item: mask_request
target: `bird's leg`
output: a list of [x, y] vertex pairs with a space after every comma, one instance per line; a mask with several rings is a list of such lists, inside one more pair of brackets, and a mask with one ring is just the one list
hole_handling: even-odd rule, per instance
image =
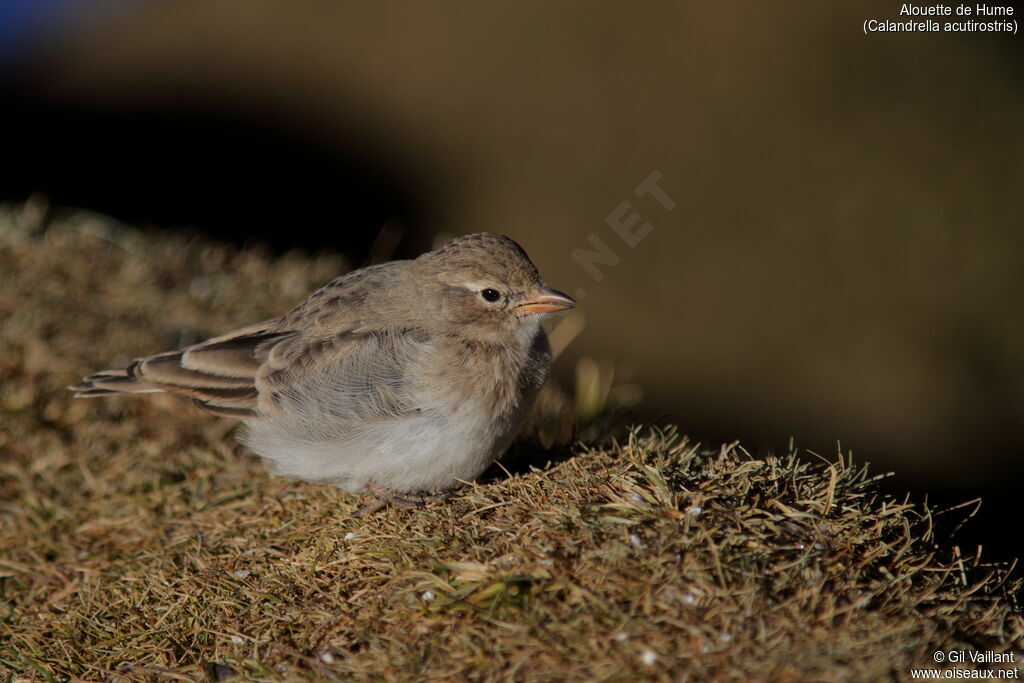
[[410, 494], [400, 494], [389, 488], [370, 483], [364, 486], [365, 490], [376, 497], [375, 501], [359, 509], [356, 514], [361, 517], [374, 513], [387, 506], [392, 505], [399, 508], [411, 508], [431, 503], [443, 501], [450, 497], [451, 493], [442, 493], [426, 496]]

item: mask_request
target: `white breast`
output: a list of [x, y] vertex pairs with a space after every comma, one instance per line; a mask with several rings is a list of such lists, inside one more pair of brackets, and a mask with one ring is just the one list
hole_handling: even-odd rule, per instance
[[281, 424], [255, 420], [248, 424], [243, 441], [257, 453], [271, 461], [271, 469], [278, 475], [332, 484], [352, 492], [364, 492], [368, 483], [403, 492], [446, 490], [477, 478], [507, 447], [515, 432], [495, 433], [493, 417], [484, 410], [469, 405], [446, 421], [432, 416], [418, 416], [391, 420], [373, 425], [355, 426], [348, 438], [331, 441], [314, 441], [296, 435], [294, 430], [281, 429]]

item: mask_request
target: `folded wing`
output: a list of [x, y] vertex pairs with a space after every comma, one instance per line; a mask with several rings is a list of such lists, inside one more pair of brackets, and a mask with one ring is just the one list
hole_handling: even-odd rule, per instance
[[245, 328], [183, 349], [136, 360], [126, 369], [99, 372], [70, 387], [80, 398], [121, 393], [141, 393], [161, 391], [188, 396], [202, 409], [217, 414], [236, 417], [252, 417], [256, 415], [258, 393], [256, 383], [261, 368], [275, 345], [295, 336], [296, 332], [275, 330], [276, 319]]

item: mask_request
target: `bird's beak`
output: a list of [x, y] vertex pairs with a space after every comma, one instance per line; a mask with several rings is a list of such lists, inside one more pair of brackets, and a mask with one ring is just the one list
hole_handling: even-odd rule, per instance
[[549, 313], [573, 308], [575, 304], [574, 299], [559, 291], [547, 286], [542, 286], [537, 294], [515, 306], [512, 310], [522, 315]]

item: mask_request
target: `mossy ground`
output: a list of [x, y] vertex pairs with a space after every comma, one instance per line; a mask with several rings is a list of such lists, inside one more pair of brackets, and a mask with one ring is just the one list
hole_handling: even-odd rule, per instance
[[38, 204], [0, 210], [0, 667], [10, 679], [103, 680], [175, 679], [574, 680], [868, 680], [909, 678], [911, 668], [932, 666], [934, 650], [993, 650], [1020, 654], [1024, 640], [1017, 579], [938, 536], [931, 510], [881, 495], [871, 475], [848, 459], [807, 460], [793, 453], [755, 458], [736, 445], [702, 449], [668, 428], [639, 427], [597, 445], [519, 446], [506, 465], [444, 502], [414, 509], [390, 508], [363, 519], [353, 514], [366, 501], [325, 486], [271, 478], [257, 459], [232, 441], [232, 422], [207, 416], [171, 396], [75, 401], [63, 387], [91, 370], [282, 313], [313, 288], [347, 267], [338, 256], [272, 255], [176, 235], [143, 234], [81, 212], [55, 217]]

